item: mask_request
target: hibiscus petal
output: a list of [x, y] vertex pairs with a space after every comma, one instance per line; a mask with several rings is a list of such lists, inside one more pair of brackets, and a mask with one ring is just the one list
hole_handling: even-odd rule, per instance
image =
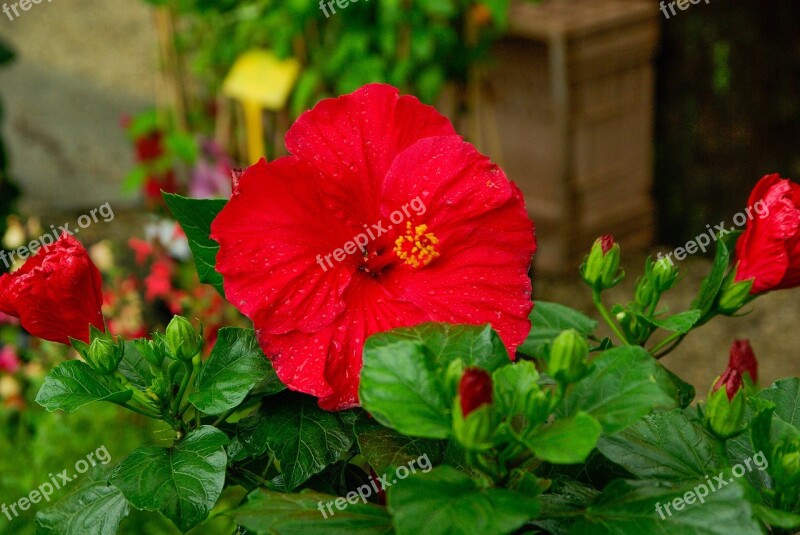
[[286, 147], [290, 153], [308, 162], [328, 178], [323, 185], [327, 197], [338, 205], [351, 205], [355, 220], [366, 222], [377, 222], [381, 185], [387, 171], [398, 154], [417, 141], [426, 137], [457, 134], [449, 120], [437, 112], [433, 107], [422, 104], [416, 97], [400, 96], [397, 88], [382, 84], [369, 84], [350, 94], [334, 99], [326, 99], [299, 117], [286, 135]]
[[217, 259], [217, 268], [223, 276], [226, 295], [232, 304], [271, 334], [285, 333], [295, 329], [312, 333], [328, 324], [345, 309], [341, 296], [350, 281], [353, 258], [340, 264], [331, 259], [332, 267], [323, 261], [322, 267], [317, 261], [317, 255], [325, 255], [339, 247], [354, 234], [338, 221], [344, 214], [320, 212], [320, 207], [325, 205], [317, 176], [310, 168], [295, 158], [289, 157], [266, 164], [263, 160], [244, 173], [232, 198], [212, 224], [212, 238], [221, 243]]
[[279, 377], [289, 388], [320, 397], [319, 405], [325, 410], [343, 410], [358, 405], [358, 389], [360, 372], [362, 365], [362, 351], [365, 340], [373, 334], [402, 326], [411, 326], [429, 321], [429, 317], [417, 307], [392, 294], [372, 278], [360, 275], [360, 280], [352, 285], [343, 297], [349, 306], [334, 324], [311, 335], [297, 332], [277, 336], [261, 333], [259, 337], [262, 348], [271, 361]]
[[750, 206], [754, 206], [757, 202], [763, 202], [769, 209], [769, 216], [762, 218], [752, 219], [737, 243], [736, 256], [738, 263], [736, 281], [755, 279], [751, 293], [755, 294], [772, 289], [782, 281], [789, 265], [789, 255], [787, 251], [787, 240], [795, 236], [800, 228], [800, 213], [792, 200], [792, 188], [789, 181], [776, 174], [763, 177], [756, 186], [750, 196]]
[[528, 316], [531, 309], [531, 284], [528, 272], [535, 249], [534, 229], [526, 211], [522, 194], [500, 169], [469, 144], [454, 136], [422, 140], [400, 155], [389, 172], [384, 187], [384, 211], [395, 209], [418, 193], [425, 203], [425, 213], [413, 216], [415, 226], [423, 222], [439, 240], [438, 257], [422, 270], [403, 265], [386, 276], [386, 284], [439, 321], [473, 324], [491, 323], [512, 353], [528, 334], [530, 327]]

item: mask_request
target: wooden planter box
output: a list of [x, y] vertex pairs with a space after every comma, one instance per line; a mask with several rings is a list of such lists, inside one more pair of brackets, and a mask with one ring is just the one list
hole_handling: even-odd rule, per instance
[[530, 214], [536, 223], [539, 247], [535, 263], [537, 270], [554, 273], [574, 272], [596, 237], [612, 232], [625, 250], [638, 249], [650, 244], [654, 226], [652, 190], [653, 112], [653, 57], [658, 36], [657, 7], [652, 2], [633, 0], [547, 0], [539, 5], [521, 1], [511, 6], [509, 36], [497, 45], [491, 66], [482, 75], [472, 137], [480, 149], [490, 154], [523, 190]]

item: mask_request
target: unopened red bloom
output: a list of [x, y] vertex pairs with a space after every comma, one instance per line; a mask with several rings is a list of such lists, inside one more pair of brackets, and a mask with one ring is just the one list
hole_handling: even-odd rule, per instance
[[484, 405], [490, 405], [493, 400], [493, 385], [491, 377], [485, 370], [478, 368], [468, 368], [464, 373], [459, 384], [459, 393], [462, 412], [464, 419], [475, 410]]
[[757, 381], [758, 369], [758, 364], [756, 358], [748, 340], [735, 340], [731, 347], [728, 366], [724, 372], [715, 383], [713, 390], [714, 392], [724, 386], [729, 399], [732, 400], [734, 396], [743, 386], [743, 374], [748, 373], [753, 381]]
[[65, 234], [55, 244], [44, 248], [26, 262], [17, 272], [0, 276], [0, 312], [19, 318], [23, 328], [33, 335], [46, 340], [68, 344], [70, 337], [89, 343], [90, 324], [103, 331], [104, 325], [101, 309], [103, 302], [100, 273], [79, 241], [71, 235]]
[[363, 343], [371, 334], [430, 321], [469, 324], [492, 323], [512, 355], [529, 332], [531, 282], [527, 274], [535, 247], [534, 228], [527, 215], [521, 192], [497, 166], [458, 136], [448, 120], [431, 108], [387, 85], [371, 84], [347, 96], [325, 100], [299, 118], [285, 138], [290, 156], [267, 163], [263, 160], [244, 172], [229, 202], [212, 225], [212, 237], [221, 244], [216, 266], [223, 275], [227, 298], [253, 321], [262, 347], [283, 382], [293, 389], [317, 396], [323, 409], [338, 410], [357, 405]]
[[734, 340], [731, 347], [729, 361], [729, 367], [737, 370], [743, 375], [748, 372], [754, 383], [758, 378], [758, 364], [753, 350], [748, 339]]
[[749, 219], [745, 230], [738, 240], [736, 247], [737, 270], [736, 281], [753, 280], [751, 295], [773, 290], [794, 287], [800, 285], [800, 185], [773, 173], [762, 178], [752, 191], [749, 201], [752, 215]]
[[610, 234], [606, 234], [598, 238], [602, 249], [603, 255], [609, 252], [615, 244], [614, 236]]

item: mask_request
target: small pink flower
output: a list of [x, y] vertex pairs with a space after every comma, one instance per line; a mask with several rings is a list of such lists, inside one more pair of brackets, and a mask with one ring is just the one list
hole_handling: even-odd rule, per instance
[[14, 349], [10, 346], [4, 346], [0, 351], [0, 372], [15, 373], [20, 369], [20, 361]]

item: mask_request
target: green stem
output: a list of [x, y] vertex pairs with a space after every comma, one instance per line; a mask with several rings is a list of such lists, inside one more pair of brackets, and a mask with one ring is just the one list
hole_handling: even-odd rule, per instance
[[153, 412], [148, 411], [127, 403], [128, 402], [120, 403], [120, 406], [137, 413], [154, 419], [162, 419], [162, 416]]
[[[686, 336], [686, 334], [674, 333], [669, 336], [653, 347], [650, 351], [654, 358], [659, 359], [668, 354], [678, 346]], [[671, 343], [672, 345], [667, 349], [659, 354], [657, 352]]]
[[219, 417], [212, 425], [212, 426], [216, 427], [220, 424], [227, 420], [239, 407], [238, 406], [229, 410]]
[[624, 345], [631, 345], [618, 327], [611, 315], [602, 302], [601, 293], [598, 291], [593, 291], [593, 300], [596, 307], [605, 321], [609, 326], [614, 334], [622, 341]]

